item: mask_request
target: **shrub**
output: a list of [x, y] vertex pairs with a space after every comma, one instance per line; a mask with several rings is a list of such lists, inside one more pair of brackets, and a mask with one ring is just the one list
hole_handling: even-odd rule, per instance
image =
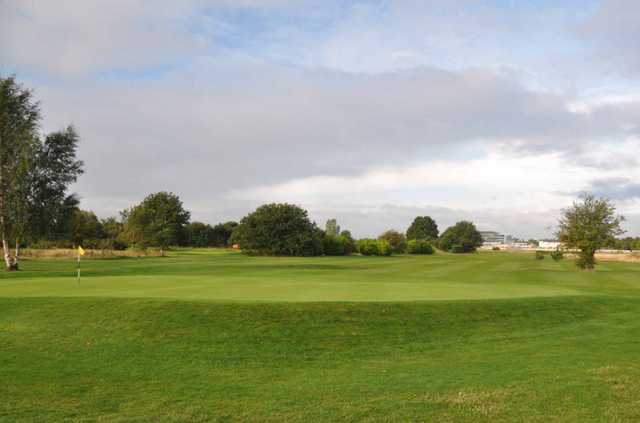
[[563, 251], [557, 249], [550, 254], [551, 258], [555, 261], [559, 261], [563, 259], [564, 258], [564, 254]]
[[494, 246], [493, 248], [492, 246], [492, 251], [500, 251], [500, 247]]
[[439, 241], [439, 247], [443, 250], [455, 253], [465, 253], [475, 251], [482, 243], [482, 238], [480, 234], [473, 223], [466, 221], [461, 221], [444, 231]]
[[543, 252], [541, 251], [536, 251], [535, 254], [535, 259], [538, 260], [543, 260], [545, 256]]
[[419, 254], [430, 255], [434, 253], [434, 249], [431, 244], [427, 241], [421, 240], [409, 240], [407, 247], [407, 252], [410, 254]]
[[233, 243], [238, 243], [244, 253], [259, 255], [307, 256], [321, 255], [323, 251], [322, 233], [315, 224], [308, 219], [307, 211], [297, 206], [289, 204], [278, 204], [274, 203], [261, 206], [252, 213], [244, 217], [234, 230], [232, 235]]
[[345, 251], [344, 240], [338, 236], [326, 235], [323, 240], [323, 244], [324, 254], [330, 256], [338, 256], [345, 255]]
[[392, 246], [391, 243], [383, 239], [384, 240], [378, 240], [377, 245], [378, 243], [378, 252], [380, 256], [391, 256], [394, 251]]
[[368, 256], [379, 255], [379, 249], [377, 240], [367, 239], [362, 239], [357, 241], [357, 246], [358, 252], [363, 255]]
[[348, 230], [344, 230], [340, 233], [339, 237], [341, 240], [343, 244], [344, 249], [344, 253], [345, 255], [349, 255], [357, 251], [356, 243], [351, 234]]
[[393, 253], [401, 254], [405, 252], [407, 247], [407, 242], [405, 236], [401, 233], [395, 230], [391, 229], [381, 234], [378, 238], [379, 241], [385, 241], [389, 243]]

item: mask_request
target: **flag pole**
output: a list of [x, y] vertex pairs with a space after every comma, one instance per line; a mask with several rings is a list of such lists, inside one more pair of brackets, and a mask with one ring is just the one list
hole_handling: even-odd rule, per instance
[[80, 282], [81, 271], [80, 266], [80, 258], [81, 256], [79, 252], [78, 251], [77, 258], [77, 286], [79, 286]]

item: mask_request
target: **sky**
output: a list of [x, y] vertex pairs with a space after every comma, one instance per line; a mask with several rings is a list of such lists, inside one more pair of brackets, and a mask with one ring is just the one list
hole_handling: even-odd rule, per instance
[[41, 100], [44, 134], [73, 124], [82, 138], [78, 153], [87, 171], [72, 188], [82, 198], [82, 206], [102, 217], [112, 216], [158, 190], [178, 193], [194, 219], [210, 223], [239, 219], [266, 202], [287, 202], [303, 206], [321, 227], [331, 217], [357, 237], [374, 236], [391, 227], [404, 232], [416, 215], [432, 215], [441, 230], [459, 220], [472, 220], [480, 230], [493, 230], [525, 238], [552, 238], [560, 212], [587, 191], [611, 199], [624, 216], [627, 235], [640, 236], [640, 48], [640, 2], [633, 0], [471, 0], [467, 1], [233, 0], [140, 1], [130, 0], [62, 0], [56, 1], [0, 0], [0, 75], [14, 75]]

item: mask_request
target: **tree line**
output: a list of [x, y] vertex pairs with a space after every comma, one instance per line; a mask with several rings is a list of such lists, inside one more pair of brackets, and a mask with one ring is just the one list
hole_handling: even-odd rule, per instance
[[[460, 221], [440, 234], [435, 220], [428, 216], [417, 216], [405, 233], [391, 229], [372, 239], [355, 240], [348, 230], [342, 230], [335, 219], [330, 219], [322, 230], [309, 219], [307, 211], [292, 204], [265, 204], [237, 222], [230, 221], [213, 226], [200, 222], [190, 222], [190, 215], [176, 194], [165, 192], [152, 193], [140, 203], [122, 211], [119, 216], [100, 220], [93, 212], [80, 209], [79, 198], [68, 190], [83, 172], [83, 162], [76, 157], [79, 137], [73, 126], [48, 134], [40, 134], [41, 111], [31, 92], [16, 81], [14, 77], [0, 78], [0, 235], [6, 270], [18, 270], [20, 250], [26, 246], [45, 248], [85, 246], [90, 248], [115, 249], [157, 247], [162, 253], [171, 246], [218, 247], [238, 245], [246, 254], [300, 256], [364, 254], [383, 256], [402, 253], [432, 254], [435, 248], [452, 253], [474, 252], [482, 243], [481, 235], [472, 222]], [[566, 246], [580, 251], [578, 265], [589, 270], [595, 265], [595, 250], [609, 246], [628, 249], [640, 248], [639, 238], [616, 238], [623, 234], [620, 225], [625, 219], [615, 213], [615, 208], [608, 200], [586, 195], [582, 201], [563, 211], [557, 236]]]

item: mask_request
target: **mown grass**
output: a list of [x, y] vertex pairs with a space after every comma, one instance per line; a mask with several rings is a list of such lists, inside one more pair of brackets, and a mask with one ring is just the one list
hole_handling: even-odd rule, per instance
[[[0, 285], [0, 420], [5, 421], [536, 421], [640, 421], [640, 326], [639, 265], [609, 262], [594, 272], [580, 272], [569, 262], [537, 262], [531, 257], [497, 252], [470, 256], [281, 259], [248, 257], [220, 252], [183, 252], [172, 257], [84, 262], [87, 277], [76, 287], [71, 263], [39, 261], [25, 263], [25, 272], [1, 275]], [[412, 296], [454, 298], [436, 301], [398, 301]]]

